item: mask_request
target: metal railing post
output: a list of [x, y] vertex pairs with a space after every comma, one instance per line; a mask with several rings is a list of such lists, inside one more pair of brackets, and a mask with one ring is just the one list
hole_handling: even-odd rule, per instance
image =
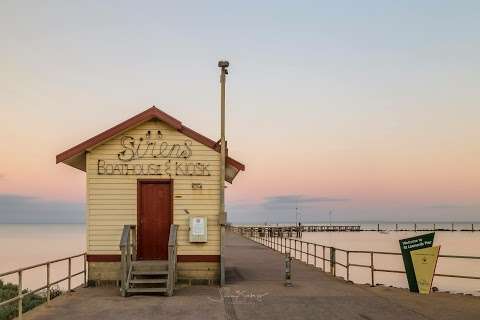
[[370, 252], [370, 256], [371, 270], [371, 285], [373, 288], [374, 284], [374, 265], [373, 252]]
[[336, 274], [336, 252], [334, 247], [330, 247], [330, 271], [331, 273], [335, 278]]
[[306, 243], [307, 247], [307, 261], [306, 261], [308, 266], [309, 262], [309, 243], [308, 242]]
[[306, 243], [302, 241], [304, 240], [300, 240], [300, 261], [303, 261], [303, 254], [306, 253], [302, 250], [304, 250], [303, 248], [303, 244]]
[[22, 287], [23, 287], [22, 271], [21, 269], [18, 273], [18, 293], [19, 297], [18, 302], [18, 318], [21, 320], [23, 316], [23, 302], [22, 291], [23, 291]]
[[323, 271], [326, 272], [325, 267], [325, 247], [326, 246], [322, 245], [323, 252], [322, 256], [323, 264]]
[[84, 274], [83, 272], [84, 280], [84, 287], [87, 287], [87, 256], [85, 253], [83, 256], [83, 264], [84, 264], [83, 268]]
[[314, 244], [314, 267], [317, 267], [317, 244]]
[[68, 292], [71, 292], [71, 258], [69, 258], [68, 261]]
[[349, 251], [347, 251], [346, 254], [346, 273], [347, 281], [351, 280], [350, 279], [349, 274], [350, 263], [349, 265]]
[[50, 263], [51, 262], [47, 263], [47, 270], [46, 268], [47, 276], [47, 304], [50, 300]]

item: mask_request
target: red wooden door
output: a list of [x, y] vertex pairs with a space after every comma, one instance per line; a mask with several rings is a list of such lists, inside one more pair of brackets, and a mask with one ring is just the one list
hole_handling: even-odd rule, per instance
[[139, 260], [168, 260], [168, 243], [170, 226], [172, 222], [172, 187], [170, 181], [139, 181], [138, 188], [138, 242], [137, 255]]

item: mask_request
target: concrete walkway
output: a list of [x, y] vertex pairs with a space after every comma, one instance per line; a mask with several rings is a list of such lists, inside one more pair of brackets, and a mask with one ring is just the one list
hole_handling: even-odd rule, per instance
[[95, 288], [79, 289], [75, 292], [61, 297], [26, 314], [24, 318], [33, 320], [94, 319], [108, 320], [113, 319], [225, 319], [233, 320], [276, 319], [377, 319], [381, 320], [396, 319], [480, 319], [480, 298], [476, 297], [435, 293], [428, 296], [420, 296], [410, 293], [406, 290], [384, 287], [373, 287], [350, 284], [340, 279], [334, 278], [312, 267], [299, 262], [293, 263], [293, 287], [288, 288], [283, 285], [283, 262], [282, 255], [236, 234], [227, 233], [227, 286], [221, 289], [214, 287], [196, 286], [177, 290], [174, 297], [168, 298], [160, 296], [137, 296], [121, 298], [117, 288]]

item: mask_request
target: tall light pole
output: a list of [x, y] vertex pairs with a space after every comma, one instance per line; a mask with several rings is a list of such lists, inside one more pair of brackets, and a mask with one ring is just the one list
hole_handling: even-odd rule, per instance
[[299, 209], [298, 206], [298, 198], [296, 198], [295, 210], [296, 224], [297, 225], [299, 225], [300, 219], [300, 214], [298, 210]]
[[227, 221], [227, 218], [225, 210], [225, 176], [226, 154], [225, 127], [225, 90], [226, 76], [228, 73], [229, 61], [219, 61], [218, 66], [221, 70], [220, 80], [221, 86], [221, 138], [220, 143], [221, 151], [220, 174], [220, 210], [219, 214], [220, 234], [220, 284], [221, 286], [225, 285], [225, 263], [224, 259], [225, 239], [225, 225]]

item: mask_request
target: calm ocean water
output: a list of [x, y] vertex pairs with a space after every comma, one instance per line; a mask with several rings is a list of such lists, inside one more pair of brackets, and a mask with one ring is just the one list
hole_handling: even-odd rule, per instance
[[[85, 232], [85, 225], [57, 225], [45, 224], [23, 225], [0, 225], [0, 240], [2, 244], [0, 252], [0, 272], [2, 272], [84, 252], [86, 247]], [[391, 231], [386, 233], [370, 232], [345, 232], [303, 233], [303, 240], [344, 249], [359, 250], [371, 250], [399, 252], [398, 240], [420, 234], [422, 232], [397, 232]], [[460, 232], [436, 231], [435, 245], [441, 245], [441, 254], [480, 256], [480, 232]], [[439, 259], [437, 273], [466, 274], [480, 277], [480, 260], [458, 260]], [[433, 285], [444, 291], [471, 293], [480, 296], [480, 280], [455, 279], [451, 278], [436, 278]], [[46, 268], [42, 267], [24, 273], [24, 281], [25, 287], [33, 289], [44, 285], [46, 281]], [[379, 283], [401, 287], [407, 287], [405, 275], [390, 273], [376, 273], [375, 283]], [[375, 264], [376, 268], [401, 270], [403, 266], [401, 257], [375, 255]], [[359, 283], [368, 283], [370, 279], [370, 269], [352, 268], [350, 274], [353, 281]], [[51, 271], [53, 281], [67, 275], [67, 262], [53, 265]], [[350, 263], [369, 264], [369, 257], [352, 255]], [[73, 264], [72, 273], [80, 271], [84, 262], [78, 259]], [[10, 277], [5, 277], [0, 280], [17, 283], [17, 275]], [[345, 272], [342, 267], [337, 267], [337, 274], [345, 277]], [[336, 259], [344, 263], [345, 257], [339, 252]], [[72, 284], [79, 285], [83, 279], [80, 275]], [[376, 228], [376, 224], [372, 223], [367, 225]], [[461, 227], [467, 228], [470, 224], [466, 223]], [[65, 288], [66, 283], [62, 283], [61, 288]], [[474, 225], [478, 231], [479, 223]], [[322, 265], [320, 259], [317, 265]]]
[[[304, 232], [301, 240], [347, 250], [369, 250], [391, 252], [400, 252], [399, 240], [429, 232], [424, 230], [439, 229], [451, 230], [452, 222], [426, 222], [416, 223], [417, 231], [393, 231], [397, 228], [414, 230], [415, 223], [409, 222], [396, 222], [379, 222], [382, 232], [371, 231], [353, 232]], [[480, 222], [458, 222], [453, 225], [454, 230], [472, 230], [472, 224], [475, 232], [467, 231], [436, 231], [434, 245], [441, 245], [440, 255], [459, 255], [480, 257]], [[480, 259], [474, 260], [443, 258], [439, 258], [437, 266], [436, 273], [473, 276], [480, 277]], [[480, 295], [480, 280], [439, 277], [435, 277], [433, 284], [441, 291], [449, 291], [455, 293], [465, 293]], [[376, 254], [374, 258], [375, 269], [404, 270], [402, 256]], [[405, 275], [396, 273], [375, 272], [375, 283], [404, 288], [408, 287]], [[350, 267], [350, 279], [356, 283], [371, 283], [370, 268]], [[360, 225], [362, 230], [377, 230], [377, 222], [335, 222], [330, 225]], [[351, 254], [349, 263], [370, 265], [370, 256], [366, 254]], [[346, 253], [337, 252], [337, 261], [346, 265]], [[337, 275], [346, 278], [346, 270], [341, 266], [337, 265]], [[304, 225], [329, 225], [329, 222], [317, 223], [311, 223], [305, 222]], [[269, 226], [293, 225], [291, 223], [269, 224]], [[322, 267], [322, 261], [318, 258], [316, 265]], [[264, 226], [259, 224], [250, 224], [250, 226]], [[302, 258], [306, 262], [306, 253]], [[321, 252], [316, 254], [321, 257]], [[312, 257], [309, 263], [313, 263]], [[326, 270], [329, 270], [327, 262]]]
[[[384, 233], [372, 231], [364, 232], [304, 232], [301, 238], [306, 241], [348, 250], [369, 250], [389, 252], [400, 252], [399, 241], [401, 239], [419, 235], [426, 232], [412, 232], [392, 231]], [[480, 232], [461, 232], [437, 231], [435, 234], [434, 245], [441, 245], [440, 254], [447, 255], [480, 256]], [[480, 260], [475, 260], [444, 258], [439, 258], [435, 273], [464, 275], [480, 277]], [[435, 277], [433, 285], [444, 291], [468, 293], [480, 296], [480, 280], [450, 278], [444, 277]], [[376, 269], [403, 270], [403, 262], [401, 256], [385, 255], [374, 255], [374, 264]], [[404, 288], [408, 287], [405, 274], [375, 272], [375, 283]], [[357, 283], [370, 283], [370, 269], [364, 268], [351, 267], [350, 279]], [[351, 254], [350, 263], [370, 265], [370, 256], [366, 254]], [[337, 259], [340, 263], [346, 264], [346, 257], [344, 253], [338, 252]], [[337, 266], [337, 275], [346, 277], [346, 271], [341, 266]], [[319, 259], [318, 264], [322, 264]]]
[[[86, 246], [85, 225], [73, 224], [0, 224], [0, 241], [1, 245], [0, 256], [0, 273], [56, 259], [74, 255], [85, 252]], [[24, 288], [34, 289], [42, 286], [46, 284], [46, 267], [41, 267], [24, 272], [23, 277]], [[55, 263], [51, 267], [51, 280], [54, 281], [62, 278], [68, 275], [68, 262]], [[78, 258], [72, 261], [72, 274], [82, 270], [83, 266], [83, 260]], [[0, 279], [8, 282], [17, 283], [17, 276], [4, 277]], [[72, 284], [76, 286], [80, 284], [83, 280], [82, 276], [78, 276], [73, 280]], [[66, 283], [61, 283], [60, 288], [66, 288]]]

